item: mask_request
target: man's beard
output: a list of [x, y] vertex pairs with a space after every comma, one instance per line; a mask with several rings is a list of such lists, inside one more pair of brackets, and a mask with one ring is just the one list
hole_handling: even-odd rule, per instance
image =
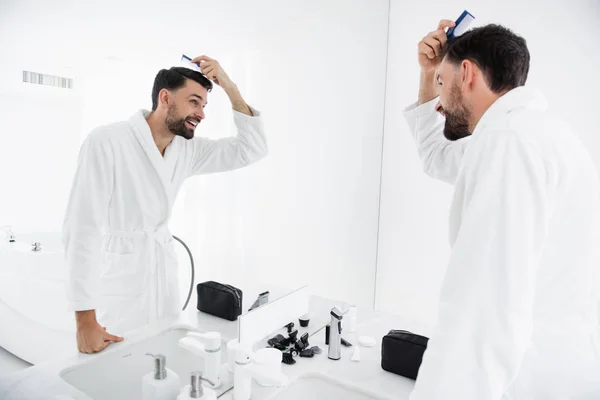
[[165, 123], [170, 132], [175, 135], [180, 136], [188, 140], [193, 138], [195, 129], [193, 129], [186, 124], [186, 120], [190, 118], [183, 118], [179, 117], [177, 111], [176, 106], [173, 104], [169, 106], [165, 120]]
[[445, 124], [443, 133], [446, 138], [451, 141], [455, 141], [471, 135], [469, 128], [469, 121], [471, 114], [469, 110], [464, 105], [462, 101], [462, 96], [457, 85], [454, 85], [451, 92], [451, 101], [456, 107], [456, 111], [450, 111], [444, 108]]

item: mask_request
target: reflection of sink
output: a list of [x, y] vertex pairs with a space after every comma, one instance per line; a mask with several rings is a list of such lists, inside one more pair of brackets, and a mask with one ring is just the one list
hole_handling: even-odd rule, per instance
[[[61, 357], [67, 352], [75, 348], [75, 326], [74, 313], [68, 309], [65, 285], [67, 270], [61, 243], [61, 232], [24, 233], [16, 231], [16, 241], [12, 243], [4, 242], [4, 233], [0, 231], [0, 323], [7, 329], [0, 329], [0, 346], [33, 365]], [[41, 242], [42, 250], [38, 252], [30, 251], [33, 242]]]
[[310, 373], [302, 375], [292, 382], [285, 388], [268, 399], [275, 400], [281, 399], [289, 400], [320, 399], [368, 400], [390, 400], [391, 398], [379, 395], [362, 389], [353, 385], [335, 379], [323, 374], [317, 373]]
[[[149, 372], [153, 372], [154, 360], [145, 353], [160, 354], [166, 355], [166, 366], [179, 375], [181, 388], [189, 383], [190, 372], [198, 370], [202, 371], [204, 367], [203, 359], [178, 346], [178, 340], [186, 335], [192, 329], [182, 328], [174, 328], [142, 341], [127, 346], [125, 341], [114, 346], [122, 347], [113, 352], [99, 353], [89, 362], [61, 371], [60, 375], [63, 380], [95, 400], [136, 400], [141, 399], [141, 387], [142, 377]], [[225, 369], [225, 364], [220, 375], [222, 383], [221, 387], [217, 390], [217, 396], [232, 388], [232, 378]], [[226, 349], [225, 343], [222, 343], [221, 349]]]
[[[21, 233], [17, 234], [15, 243], [4, 243], [0, 244], [0, 260], [2, 261], [0, 271], [2, 275], [14, 275], [18, 277], [26, 277], [30, 279], [49, 281], [56, 283], [60, 283], [64, 282], [67, 276], [67, 272], [63, 247], [61, 240], [61, 233], [57, 232], [43, 232], [39, 233]], [[40, 243], [41, 248], [40, 251], [32, 251], [32, 243]]]

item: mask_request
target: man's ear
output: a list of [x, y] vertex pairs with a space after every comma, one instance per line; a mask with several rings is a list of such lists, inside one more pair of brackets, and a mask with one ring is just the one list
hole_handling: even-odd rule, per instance
[[158, 99], [159, 97], [159, 103], [161, 103], [167, 106], [172, 102], [172, 93], [166, 89], [162, 89], [159, 93]]
[[463, 86], [468, 88], [472, 88], [474, 80], [475, 66], [472, 61], [468, 60], [463, 60], [461, 64], [461, 82]]

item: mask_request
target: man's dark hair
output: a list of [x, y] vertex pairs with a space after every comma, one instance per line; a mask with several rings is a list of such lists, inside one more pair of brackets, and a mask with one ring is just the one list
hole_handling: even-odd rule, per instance
[[152, 94], [152, 111], [157, 110], [159, 92], [163, 89], [167, 89], [171, 91], [176, 90], [184, 86], [187, 79], [192, 80], [200, 84], [210, 92], [213, 86], [211, 81], [198, 71], [183, 67], [171, 67], [173, 68], [160, 70], [155, 78]]
[[487, 84], [494, 93], [502, 93], [524, 85], [527, 79], [530, 65], [530, 55], [525, 39], [517, 35], [510, 30], [500, 25], [492, 24], [473, 29], [447, 42], [442, 52], [442, 57], [453, 64], [459, 64], [466, 59], [475, 63], [483, 71]]

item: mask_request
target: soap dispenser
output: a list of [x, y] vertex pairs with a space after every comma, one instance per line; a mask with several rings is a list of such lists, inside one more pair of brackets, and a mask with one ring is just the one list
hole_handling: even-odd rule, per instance
[[152, 356], [154, 359], [154, 371], [147, 374], [143, 377], [142, 384], [142, 400], [173, 400], [178, 396], [180, 387], [180, 380], [177, 374], [166, 367], [166, 358], [164, 355], [160, 354], [155, 355], [147, 353], [146, 355]]
[[182, 390], [180, 395], [177, 398], [177, 400], [192, 400], [196, 399], [207, 400], [217, 400], [217, 395], [215, 391], [207, 387], [203, 387], [202, 381], [205, 381], [214, 387], [214, 383], [210, 381], [202, 376], [202, 372], [195, 371], [190, 374], [190, 384], [186, 385]]

